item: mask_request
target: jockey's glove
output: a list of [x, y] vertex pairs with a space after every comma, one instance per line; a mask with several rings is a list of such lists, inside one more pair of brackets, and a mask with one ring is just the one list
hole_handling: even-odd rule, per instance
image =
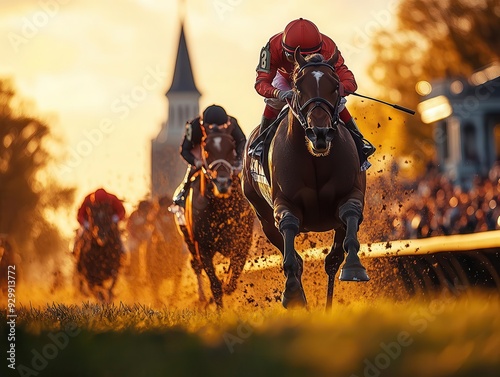
[[195, 167], [199, 169], [200, 168], [203, 166], [203, 162], [201, 160], [197, 159], [194, 162]]
[[84, 221], [83, 224], [84, 228], [88, 230], [90, 226], [90, 225], [88, 221]]
[[113, 222], [116, 223], [119, 221], [119, 216], [115, 214], [113, 214], [111, 219], [112, 219]]
[[283, 91], [285, 90], [280, 90], [278, 93], [278, 98], [280, 101], [284, 101], [287, 99], [291, 99], [293, 96], [293, 90], [289, 90]]

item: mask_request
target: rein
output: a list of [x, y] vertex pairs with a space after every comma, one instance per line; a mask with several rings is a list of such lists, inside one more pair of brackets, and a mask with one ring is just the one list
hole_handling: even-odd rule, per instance
[[203, 156], [202, 160], [203, 162], [201, 169], [203, 173], [209, 181], [213, 181], [213, 176], [212, 172], [215, 171], [219, 170], [221, 167], [227, 170], [230, 174], [232, 177], [234, 169], [232, 165], [227, 161], [223, 159], [219, 159], [215, 160], [210, 164], [207, 167], [207, 162], [205, 157]]

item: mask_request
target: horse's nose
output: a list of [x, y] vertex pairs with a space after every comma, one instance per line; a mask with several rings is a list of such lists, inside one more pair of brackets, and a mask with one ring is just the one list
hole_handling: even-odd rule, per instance
[[223, 193], [228, 193], [230, 189], [232, 184], [232, 180], [230, 179], [228, 179], [225, 183], [223, 190]]
[[335, 129], [331, 127], [328, 127], [326, 134], [326, 139], [327, 143], [329, 143], [334, 139], [335, 133]]
[[327, 143], [330, 143], [333, 139], [335, 134], [335, 130], [331, 127], [311, 127], [306, 129], [306, 135], [309, 140], [313, 143], [315, 143], [319, 141], [323, 141]]
[[232, 183], [232, 179], [229, 177], [218, 177], [217, 182], [217, 187], [218, 191], [222, 194], [224, 194], [228, 193], [231, 187]]
[[308, 127], [305, 132], [306, 133], [306, 137], [313, 143], [317, 140], [317, 136], [315, 131], [314, 128]]

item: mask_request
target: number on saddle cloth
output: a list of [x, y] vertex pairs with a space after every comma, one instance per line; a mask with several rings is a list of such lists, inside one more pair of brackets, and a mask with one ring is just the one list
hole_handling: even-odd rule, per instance
[[285, 105], [278, 116], [252, 143], [249, 147], [249, 155], [257, 148], [261, 148], [260, 154], [258, 159], [252, 158], [250, 168], [253, 179], [259, 186], [262, 194], [268, 203], [272, 206], [270, 187], [269, 180], [270, 182], [270, 174], [268, 164], [268, 153], [270, 145], [274, 137], [278, 127], [282, 120], [287, 116], [288, 112], [289, 106]]

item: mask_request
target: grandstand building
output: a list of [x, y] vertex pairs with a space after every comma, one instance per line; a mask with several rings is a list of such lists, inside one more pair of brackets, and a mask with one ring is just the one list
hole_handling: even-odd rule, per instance
[[477, 175], [486, 176], [493, 165], [500, 160], [500, 64], [496, 63], [476, 72], [468, 78], [460, 78], [439, 80], [431, 83], [421, 82], [417, 84], [417, 90], [422, 96], [422, 100], [417, 107], [423, 122], [434, 126], [434, 137], [437, 153], [438, 163], [442, 172], [451, 178], [453, 182], [466, 188], [470, 186], [473, 179]]

